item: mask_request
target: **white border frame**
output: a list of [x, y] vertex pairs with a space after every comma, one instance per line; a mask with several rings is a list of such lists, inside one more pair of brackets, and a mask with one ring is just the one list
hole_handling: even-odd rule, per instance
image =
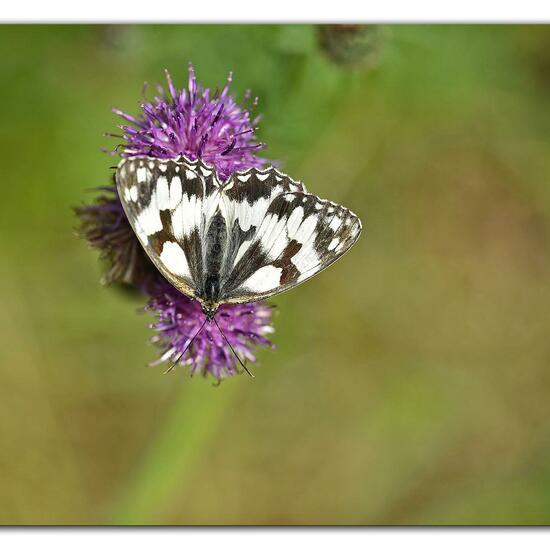
[[[550, 21], [550, 3], [543, 0], [523, 0], [519, 2], [468, 0], [453, 3], [430, 0], [388, 0], [360, 4], [360, 0], [340, 0], [331, 3], [309, 2], [298, 3], [294, 0], [259, 0], [238, 3], [234, 0], [199, 2], [181, 0], [153, 3], [140, 0], [99, 0], [81, 3], [62, 1], [21, 0], [17, 2], [4, 2], [1, 22], [8, 23], [276, 23], [364, 22], [385, 23], [544, 23]], [[548, 529], [524, 528], [520, 529], [400, 528], [284, 528], [280, 529], [174, 528], [163, 529], [81, 528], [72, 529], [48, 528], [0, 528], [0, 540], [4, 548], [15, 549], [40, 546], [57, 550], [93, 550], [124, 545], [135, 550], [150, 550], [152, 544], [162, 543], [167, 548], [181, 547], [182, 542], [226, 550], [271, 549], [313, 547], [320, 550], [344, 543], [346, 549], [364, 548], [370, 544], [374, 548], [438, 550], [458, 550], [493, 547], [503, 550], [514, 549], [527, 543], [530, 550], [548, 549], [550, 534]]]
[[325, 2], [286, 0], [248, 0], [239, 2], [235, 0], [211, 0], [204, 2], [177, 0], [168, 0], [158, 3], [146, 2], [142, 0], [96, 0], [92, 2], [73, 2], [57, 0], [21, 0], [16, 2], [4, 2], [1, 18], [3, 22], [55, 22], [72, 23], [76, 22], [129, 23], [234, 23], [333, 22], [424, 23], [428, 22], [447, 23], [483, 22], [488, 23], [541, 23], [550, 21], [550, 2], [543, 0], [523, 0], [519, 2], [488, 0], [465, 0], [444, 3], [440, 0], [385, 0], [377, 2], [356, 0], [339, 0], [335, 2]]

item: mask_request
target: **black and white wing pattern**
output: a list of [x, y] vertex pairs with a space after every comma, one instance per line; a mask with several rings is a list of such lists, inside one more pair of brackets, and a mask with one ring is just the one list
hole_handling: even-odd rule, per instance
[[180, 291], [215, 309], [220, 303], [242, 303], [260, 300], [292, 288], [327, 267], [346, 252], [359, 237], [361, 226], [359, 219], [346, 208], [308, 193], [302, 183], [295, 181], [273, 168], [234, 173], [228, 181], [221, 185], [212, 167], [185, 159], [169, 160], [134, 157], [121, 161], [117, 170], [117, 186], [119, 195], [131, 225], [148, 255], [163, 275]]
[[361, 224], [358, 217], [346, 208], [308, 193], [302, 183], [295, 181], [274, 169], [263, 171], [254, 170], [234, 174], [224, 189], [222, 199], [227, 209], [229, 225], [232, 229], [229, 238], [232, 250], [238, 249], [236, 254], [229, 256], [225, 266], [221, 292], [226, 303], [240, 303], [260, 300], [288, 290], [315, 275], [343, 255], [356, 241], [361, 231]]
[[177, 161], [142, 157], [123, 159], [118, 166], [116, 176], [118, 193], [129, 221], [140, 242], [151, 260], [168, 281], [185, 294], [193, 298], [199, 298], [200, 285], [205, 276], [204, 266], [205, 227], [218, 202], [221, 186], [214, 171], [200, 162], [193, 162], [186, 159]]

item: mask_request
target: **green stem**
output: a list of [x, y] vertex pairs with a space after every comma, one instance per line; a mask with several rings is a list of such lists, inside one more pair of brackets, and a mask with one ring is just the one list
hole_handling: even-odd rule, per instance
[[235, 393], [241, 380], [231, 380], [221, 384], [218, 388], [213, 387], [211, 382], [194, 380], [190, 383], [186, 380], [185, 387], [151, 449], [118, 502], [112, 517], [112, 523], [117, 525], [162, 523], [161, 517], [164, 506], [168, 503], [174, 488], [181, 490], [192, 476], [193, 467], [219, 427], [227, 404]]

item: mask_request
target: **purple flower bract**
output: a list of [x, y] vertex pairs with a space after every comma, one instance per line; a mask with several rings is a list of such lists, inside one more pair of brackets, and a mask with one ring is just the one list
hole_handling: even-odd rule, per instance
[[[183, 155], [193, 160], [200, 158], [215, 167], [222, 178], [226, 178], [234, 171], [256, 167], [261, 168], [266, 161], [255, 154], [265, 146], [255, 140], [254, 129], [259, 117], [252, 120], [249, 111], [239, 106], [228, 92], [233, 75], [230, 74], [220, 94], [211, 94], [210, 89], [204, 89], [197, 84], [193, 68], [190, 64], [189, 71], [188, 89], [177, 90], [174, 86], [170, 73], [166, 72], [167, 92], [158, 84], [159, 95], [152, 100], [141, 104], [142, 112], [141, 116], [135, 117], [116, 109], [112, 109], [128, 123], [120, 126], [124, 133], [123, 156], [146, 155], [158, 158], [175, 158]], [[245, 102], [250, 101], [251, 95], [248, 91], [245, 96]], [[252, 106], [257, 105], [254, 99]]]

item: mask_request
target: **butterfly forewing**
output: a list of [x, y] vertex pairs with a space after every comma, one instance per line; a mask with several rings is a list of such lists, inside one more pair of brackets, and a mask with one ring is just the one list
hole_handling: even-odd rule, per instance
[[302, 183], [295, 181], [273, 168], [262, 171], [255, 169], [235, 173], [222, 185], [212, 167], [182, 158], [178, 160], [165, 160], [136, 157], [121, 161], [116, 176], [119, 195], [131, 225], [148, 255], [164, 276], [183, 293], [209, 303], [239, 303], [256, 301], [284, 291], [304, 281], [328, 266], [346, 252], [358, 238], [361, 230], [359, 219], [346, 208], [307, 193]]

